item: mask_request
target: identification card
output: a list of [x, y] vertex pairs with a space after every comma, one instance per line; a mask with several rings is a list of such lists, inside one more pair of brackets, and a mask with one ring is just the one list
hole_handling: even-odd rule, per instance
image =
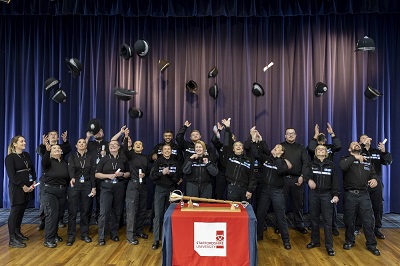
[[33, 180], [33, 178], [31, 174], [29, 174], [29, 182], [32, 182]]
[[83, 175], [80, 177], [80, 183], [84, 183], [85, 181], [85, 179]]
[[115, 177], [112, 181], [113, 185], [114, 184], [118, 183], [117, 177], [116, 179]]

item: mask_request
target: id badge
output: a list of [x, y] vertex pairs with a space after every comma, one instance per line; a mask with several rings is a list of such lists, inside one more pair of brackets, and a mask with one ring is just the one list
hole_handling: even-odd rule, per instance
[[100, 160], [99, 156], [96, 160], [96, 164], [98, 164]]
[[112, 181], [113, 185], [114, 184], [118, 183], [118, 179], [116, 178], [115, 177]]
[[85, 181], [85, 179], [83, 175], [80, 177], [80, 183], [84, 183]]
[[33, 178], [31, 174], [29, 174], [29, 182], [32, 182], [33, 180]]

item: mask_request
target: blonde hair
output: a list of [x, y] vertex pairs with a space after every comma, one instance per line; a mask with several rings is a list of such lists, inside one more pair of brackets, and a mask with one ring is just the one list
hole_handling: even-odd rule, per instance
[[16, 135], [18, 136], [15, 136], [12, 138], [10, 143], [8, 147], [8, 152], [7, 154], [15, 153], [15, 148], [14, 144], [18, 142], [19, 138], [23, 137], [22, 138], [24, 137], [20, 135]]
[[326, 155], [325, 153], [325, 158], [328, 158], [329, 154], [328, 153], [327, 147], [324, 145], [317, 145], [314, 152], [314, 156], [316, 159], [317, 156], [316, 151], [318, 147], [323, 147], [325, 151]]
[[203, 148], [203, 154], [207, 152], [206, 146], [205, 142], [204, 142], [200, 140], [199, 140], [195, 142], [195, 146], [196, 144], [200, 144]]

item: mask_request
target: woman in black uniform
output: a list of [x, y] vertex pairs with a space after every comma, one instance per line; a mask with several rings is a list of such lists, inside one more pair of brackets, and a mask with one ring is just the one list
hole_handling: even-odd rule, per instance
[[21, 242], [29, 239], [21, 233], [21, 225], [24, 213], [29, 201], [34, 198], [34, 193], [33, 193], [36, 176], [35, 170], [32, 162], [29, 153], [22, 151], [25, 150], [26, 145], [25, 138], [19, 135], [12, 138], [11, 142], [8, 148], [8, 154], [5, 159], [5, 163], [7, 174], [9, 178], [9, 192], [11, 207], [10, 213], [8, 221], [9, 237], [10, 237], [9, 244], [10, 247], [18, 248], [22, 248], [26, 247], [26, 243]]
[[43, 175], [40, 181], [44, 182], [43, 186], [43, 196], [42, 203], [44, 207], [45, 219], [45, 237], [44, 246], [46, 247], [53, 248], [57, 246], [56, 242], [62, 242], [62, 238], [59, 237], [57, 233], [58, 229], [58, 222], [63, 215], [67, 192], [67, 185], [70, 180], [68, 170], [68, 164], [62, 157], [62, 151], [59, 145], [50, 146], [48, 142], [46, 145], [46, 151], [43, 157], [42, 162]]
[[123, 209], [123, 205], [125, 198], [125, 184], [124, 179], [130, 177], [129, 167], [127, 159], [123, 153], [119, 153], [120, 146], [118, 142], [119, 141], [111, 140], [109, 144], [109, 149], [110, 153], [102, 158], [99, 162], [96, 169], [95, 177], [102, 180], [101, 184], [100, 205], [100, 212], [98, 226], [98, 243], [100, 246], [105, 245], [105, 233], [107, 225], [110, 223], [110, 231], [111, 239], [115, 242], [119, 241], [118, 233], [119, 223]]

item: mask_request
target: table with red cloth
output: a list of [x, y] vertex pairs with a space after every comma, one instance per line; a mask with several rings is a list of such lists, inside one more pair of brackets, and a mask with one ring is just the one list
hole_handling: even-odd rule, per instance
[[[257, 265], [258, 261], [257, 246], [257, 223], [255, 215], [250, 204], [246, 208], [240, 206], [241, 212], [181, 211], [181, 204], [171, 204], [166, 212], [164, 216], [162, 245], [163, 265], [182, 265], [186, 266], [195, 265]], [[219, 204], [199, 203], [200, 207], [230, 207], [226, 204]]]

